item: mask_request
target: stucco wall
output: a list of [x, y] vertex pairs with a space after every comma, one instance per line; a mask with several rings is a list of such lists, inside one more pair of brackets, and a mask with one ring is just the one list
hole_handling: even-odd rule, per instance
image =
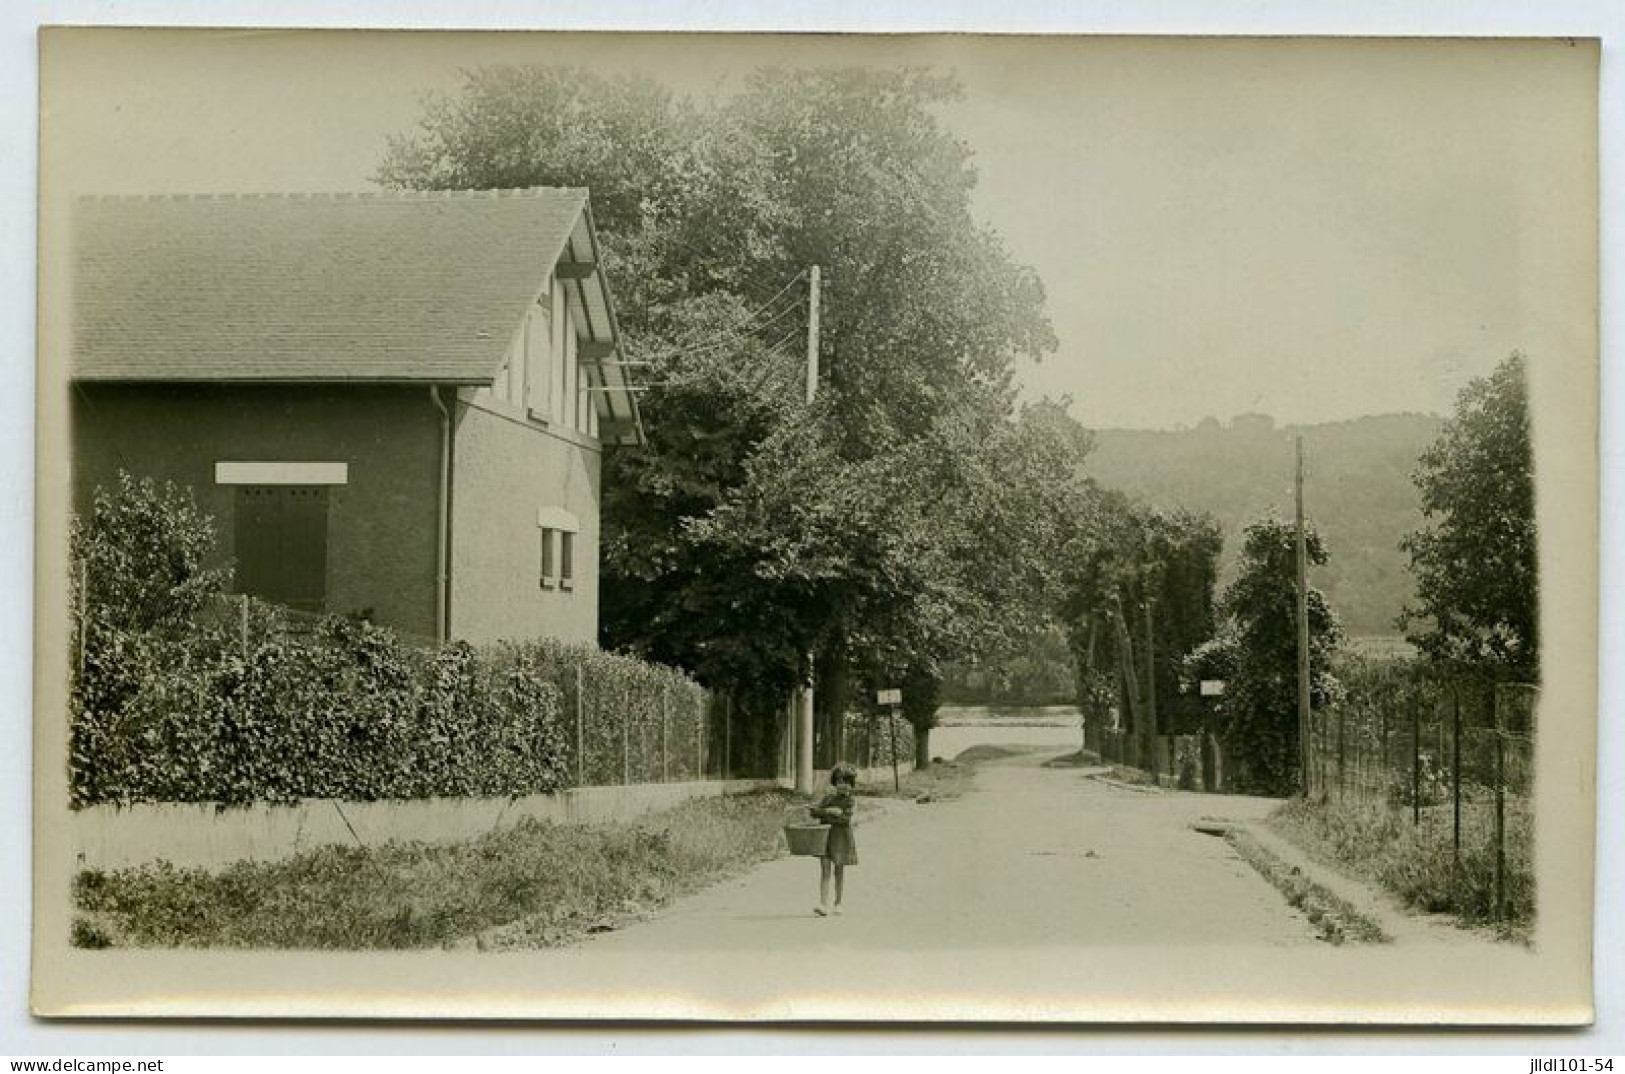
[[376, 621], [419, 635], [435, 634], [435, 529], [439, 442], [438, 417], [425, 388], [350, 386], [84, 385], [73, 392], [74, 509], [88, 510], [96, 485], [112, 483], [118, 469], [192, 486], [200, 504], [219, 519], [217, 552], [223, 562], [232, 556], [236, 487], [215, 485], [214, 464], [219, 461], [337, 461], [349, 463], [348, 483], [328, 490], [327, 609], [338, 614], [371, 608]]
[[[598, 614], [600, 452], [580, 435], [549, 432], [537, 423], [520, 417], [518, 409], [499, 402], [475, 402], [467, 398], [460, 401], [453, 462], [452, 634], [477, 642], [547, 636], [586, 642], [596, 641]], [[539, 515], [541, 507], [562, 508], [577, 518], [580, 527], [574, 542], [574, 585], [570, 590], [542, 587]]]

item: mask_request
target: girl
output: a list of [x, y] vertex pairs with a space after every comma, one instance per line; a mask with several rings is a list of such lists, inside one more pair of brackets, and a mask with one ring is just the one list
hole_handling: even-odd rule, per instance
[[[854, 836], [852, 831], [855, 809], [853, 793], [857, 780], [857, 771], [853, 765], [843, 762], [836, 765], [830, 772], [830, 791], [809, 809], [813, 817], [831, 826], [824, 856], [820, 860], [820, 905], [813, 910], [818, 916], [839, 915], [844, 891], [844, 871], [846, 866], [856, 864], [858, 860]], [[834, 906], [830, 908], [830, 892], [832, 875], [834, 883]]]

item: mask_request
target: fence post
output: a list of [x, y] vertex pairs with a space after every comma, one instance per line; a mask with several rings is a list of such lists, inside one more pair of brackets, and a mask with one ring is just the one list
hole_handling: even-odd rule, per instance
[[894, 791], [900, 791], [899, 761], [896, 746], [896, 712], [891, 710], [888, 714], [888, 722], [891, 763], [894, 779]]
[[242, 657], [246, 662], [249, 654], [249, 596], [243, 593], [240, 597], [240, 641]]
[[1346, 795], [1345, 785], [1346, 781], [1345, 726], [1345, 706], [1339, 706], [1337, 710], [1337, 731], [1336, 735], [1338, 794], [1338, 802], [1344, 802]]
[[660, 735], [661, 757], [661, 782], [669, 782], [668, 728], [669, 722], [670, 694], [669, 683], [661, 689], [661, 720]]
[[704, 780], [705, 770], [704, 758], [705, 754], [706, 706], [706, 696], [703, 688], [696, 688], [695, 699], [696, 735], [695, 780]]
[[1391, 760], [1389, 748], [1388, 719], [1388, 710], [1386, 704], [1379, 707], [1379, 762], [1378, 766], [1381, 783], [1379, 791], [1383, 804], [1387, 806], [1390, 790], [1390, 770]]
[[581, 664], [575, 666], [575, 702], [574, 706], [577, 780], [575, 784], [579, 787], [585, 786], [584, 705], [584, 674]]
[[622, 766], [622, 785], [630, 785], [630, 759], [629, 744], [631, 717], [631, 711], [623, 692], [621, 721], [623, 731], [622, 740], [623, 749]]
[[731, 771], [731, 729], [732, 695], [731, 691], [725, 696], [724, 713], [724, 741], [722, 754], [719, 767], [721, 779], [725, 782], [729, 779]]
[[1453, 784], [1453, 857], [1459, 875], [1461, 847], [1461, 814], [1462, 796], [1461, 741], [1462, 725], [1459, 686], [1453, 683], [1451, 688], [1452, 704], [1452, 727], [1453, 735], [1452, 758]]
[[1499, 712], [1499, 691], [1492, 695], [1495, 751], [1494, 782], [1494, 828], [1496, 848], [1493, 916], [1497, 921], [1504, 917], [1505, 897], [1505, 740]]
[[1411, 707], [1412, 796], [1413, 826], [1420, 826], [1420, 788], [1421, 784], [1420, 767], [1420, 726], [1419, 705], [1413, 701]]

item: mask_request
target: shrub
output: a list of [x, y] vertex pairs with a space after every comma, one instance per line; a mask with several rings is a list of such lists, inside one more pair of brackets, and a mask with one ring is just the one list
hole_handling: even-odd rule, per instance
[[[846, 759], [856, 764], [889, 767], [892, 763], [892, 745], [895, 735], [896, 755], [899, 764], [916, 762], [915, 728], [907, 718], [898, 713], [873, 714], [865, 712], [848, 711], [845, 716], [846, 724], [844, 739]], [[888, 730], [888, 719], [892, 724]]]
[[[452, 795], [513, 795], [553, 792], [582, 775], [604, 783], [699, 776], [704, 767], [706, 695], [680, 672], [585, 646], [545, 641], [476, 649], [461, 641], [427, 650], [408, 645], [391, 631], [360, 620], [325, 615], [295, 628], [284, 610], [250, 601], [223, 618], [222, 574], [203, 570], [214, 540], [206, 518], [185, 494], [121, 475], [117, 490], [97, 493], [95, 511], [74, 528], [74, 546], [89, 585], [76, 595], [75, 611], [84, 641], [70, 693], [70, 793], [73, 806], [158, 800], [236, 803], [328, 797], [364, 800]], [[580, 728], [585, 757], [576, 758], [575, 712], [589, 709], [593, 722]]]

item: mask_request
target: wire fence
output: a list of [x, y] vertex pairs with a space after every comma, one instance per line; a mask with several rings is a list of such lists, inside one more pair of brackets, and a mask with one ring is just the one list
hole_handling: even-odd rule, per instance
[[1532, 907], [1532, 808], [1535, 716], [1539, 687], [1525, 683], [1421, 677], [1402, 667], [1367, 669], [1350, 677], [1346, 699], [1316, 716], [1312, 735], [1310, 793], [1326, 807], [1352, 814], [1377, 812], [1406, 821], [1416, 842], [1451, 857], [1459, 883], [1468, 882], [1462, 864], [1469, 856], [1482, 859], [1489, 873], [1488, 918], [1523, 917]]

